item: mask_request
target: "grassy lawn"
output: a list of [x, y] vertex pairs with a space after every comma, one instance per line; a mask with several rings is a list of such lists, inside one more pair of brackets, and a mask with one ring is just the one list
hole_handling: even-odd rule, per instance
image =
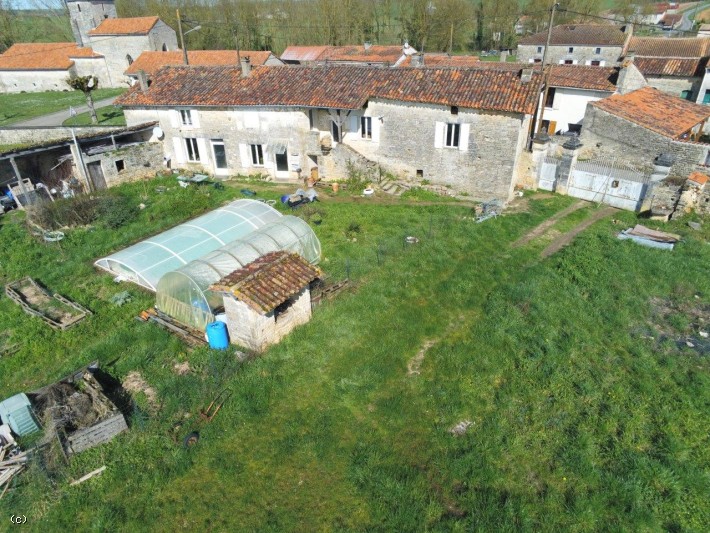
[[[0, 502], [0, 516], [22, 511], [31, 530], [106, 530], [120, 523], [123, 530], [296, 531], [636, 531], [643, 530], [706, 531], [710, 525], [709, 481], [710, 367], [708, 355], [675, 340], [710, 328], [709, 223], [699, 233], [676, 221], [664, 227], [685, 237], [672, 253], [616, 240], [615, 233], [637, 221], [634, 213], [618, 213], [593, 225], [565, 249], [542, 261], [545, 237], [513, 249], [509, 244], [576, 200], [558, 195], [528, 200], [528, 210], [475, 224], [468, 207], [447, 203], [323, 195], [320, 225], [313, 226], [323, 245], [322, 269], [336, 280], [349, 273], [357, 288], [315, 309], [312, 320], [257, 359], [241, 364], [230, 354], [202, 348], [189, 353], [175, 337], [133, 318], [155, 300], [136, 286], [118, 285], [92, 267], [93, 260], [238, 196], [243, 183], [222, 190], [176, 187], [174, 178], [121, 186], [117, 191], [147, 205], [135, 221], [114, 232], [100, 227], [69, 230], [63, 242], [42, 244], [27, 232], [21, 212], [0, 218], [0, 237], [9, 245], [0, 262], [0, 277], [5, 281], [28, 275], [91, 309], [95, 314], [68, 332], [55, 332], [5, 298], [0, 299], [0, 332], [23, 346], [17, 354], [0, 360], [2, 396], [39, 387], [96, 358], [119, 380], [135, 370], [157, 391], [158, 405], [137, 393], [129, 431], [109, 443], [76, 456], [60, 469], [34, 464]], [[172, 441], [170, 428], [178, 420], [185, 421], [183, 434], [196, 425], [195, 414], [226, 386], [234, 393], [194, 448], [186, 451]], [[563, 232], [594, 213], [592, 205], [559, 220], [551, 230]], [[105, 474], [73, 488], [67, 482], [106, 464]], [[279, 198], [284, 189], [251, 183], [262, 198]], [[134, 299], [120, 308], [110, 303], [111, 296], [127, 289]], [[455, 437], [449, 430], [461, 421], [472, 422], [466, 433]], [[189, 374], [177, 375], [173, 365], [189, 361]], [[404, 235], [419, 236], [418, 245], [403, 245]], [[157, 195], [155, 186], [170, 187]]]
[[[122, 109], [112, 105], [96, 109], [98, 124], [106, 126], [125, 126], [126, 124], [125, 117]], [[92, 124], [90, 113], [87, 111], [64, 121], [63, 126], [83, 126]]]
[[[68, 111], [69, 106], [78, 106], [86, 104], [86, 99], [82, 93], [78, 91], [54, 92], [48, 90], [48, 92], [8, 94], [0, 94], [0, 127], [5, 126], [39, 116], [59, 111]], [[92, 93], [95, 101], [115, 96], [125, 92], [125, 89], [109, 88], [111, 89], [98, 89]]]

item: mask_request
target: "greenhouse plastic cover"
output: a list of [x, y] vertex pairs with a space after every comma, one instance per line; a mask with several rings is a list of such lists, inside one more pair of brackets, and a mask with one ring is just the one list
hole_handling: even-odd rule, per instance
[[177, 269], [202, 256], [282, 217], [280, 213], [265, 203], [253, 200], [241, 199], [157, 235], [95, 262], [95, 266], [154, 291], [161, 277], [166, 273]]
[[312, 264], [318, 264], [321, 254], [320, 242], [308, 224], [298, 217], [285, 216], [176, 270], [165, 274], [160, 280], [157, 287], [156, 306], [159, 310], [182, 323], [203, 331], [207, 324], [214, 321], [214, 310], [223, 306], [223, 295], [208, 290], [210, 286], [229, 274], [243, 267], [265, 254], [274, 251], [287, 251], [299, 253], [303, 258]]

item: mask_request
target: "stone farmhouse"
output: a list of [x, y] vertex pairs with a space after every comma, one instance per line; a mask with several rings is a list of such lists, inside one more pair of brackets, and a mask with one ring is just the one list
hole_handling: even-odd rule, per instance
[[177, 38], [175, 32], [157, 17], [117, 18], [113, 0], [92, 0], [88, 1], [66, 0], [76, 43], [16, 43], [0, 56], [0, 92], [30, 92], [68, 89], [66, 78], [73, 76], [96, 75], [101, 87], [125, 87], [130, 79], [123, 73], [143, 51], [169, 51], [177, 49]]
[[[270, 51], [242, 51], [238, 52], [233, 50], [197, 50], [188, 52], [188, 59], [189, 65], [200, 66], [220, 66], [239, 65], [242, 57], [248, 58], [251, 66], [279, 66], [285, 64]], [[145, 51], [129, 66], [124, 74], [134, 81], [138, 81], [138, 73], [142, 70], [150, 79], [161, 67], [182, 65], [184, 61], [183, 53], [180, 49], [175, 51]]]
[[[631, 25], [623, 26], [595, 24], [567, 24], [555, 26], [552, 31], [550, 49], [548, 54], [547, 61], [552, 64], [586, 65], [591, 66], [616, 66], [627, 42], [631, 35]], [[547, 39], [547, 30], [520, 39], [517, 51], [517, 60], [526, 63], [542, 63]]]
[[652, 87], [646, 87], [623, 95], [619, 94], [589, 104], [584, 119], [585, 126], [580, 138], [583, 147], [580, 153], [586, 157], [619, 157], [636, 168], [650, 170], [659, 156], [665, 154], [671, 163], [668, 178], [685, 179], [692, 172], [706, 167], [710, 162], [708, 155], [710, 148], [703, 134], [706, 122], [710, 116], [710, 107], [696, 104], [664, 93]]
[[403, 178], [426, 179], [478, 199], [510, 199], [518, 176], [522, 153], [530, 133], [542, 76], [533, 70], [404, 68], [384, 69], [353, 66], [327, 67], [250, 67], [243, 63], [241, 67], [166, 67], [154, 75], [151, 86], [134, 87], [116, 102], [123, 106], [128, 125], [158, 121], [165, 135], [164, 150], [173, 167], [205, 171], [218, 175], [265, 174], [279, 180], [318, 175], [325, 178], [345, 178], [351, 165], [370, 170], [377, 177], [380, 168]]

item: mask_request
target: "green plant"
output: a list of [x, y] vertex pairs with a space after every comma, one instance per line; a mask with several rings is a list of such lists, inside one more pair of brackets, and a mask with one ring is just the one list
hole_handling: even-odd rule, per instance
[[139, 212], [139, 208], [132, 199], [124, 196], [111, 194], [103, 197], [99, 200], [98, 212], [100, 221], [108, 228], [114, 229], [118, 228], [135, 219]]
[[28, 208], [28, 219], [44, 229], [49, 230], [87, 225], [92, 223], [98, 218], [100, 201], [98, 198], [83, 194], [73, 198], [59, 199], [53, 202], [47, 200], [34, 205]]

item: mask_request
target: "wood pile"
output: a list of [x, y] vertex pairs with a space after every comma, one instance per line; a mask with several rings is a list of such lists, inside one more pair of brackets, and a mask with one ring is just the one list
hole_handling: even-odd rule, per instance
[[29, 456], [28, 452], [14, 453], [19, 449], [14, 442], [0, 446], [0, 499], [4, 496], [15, 476], [21, 473], [26, 467]]

